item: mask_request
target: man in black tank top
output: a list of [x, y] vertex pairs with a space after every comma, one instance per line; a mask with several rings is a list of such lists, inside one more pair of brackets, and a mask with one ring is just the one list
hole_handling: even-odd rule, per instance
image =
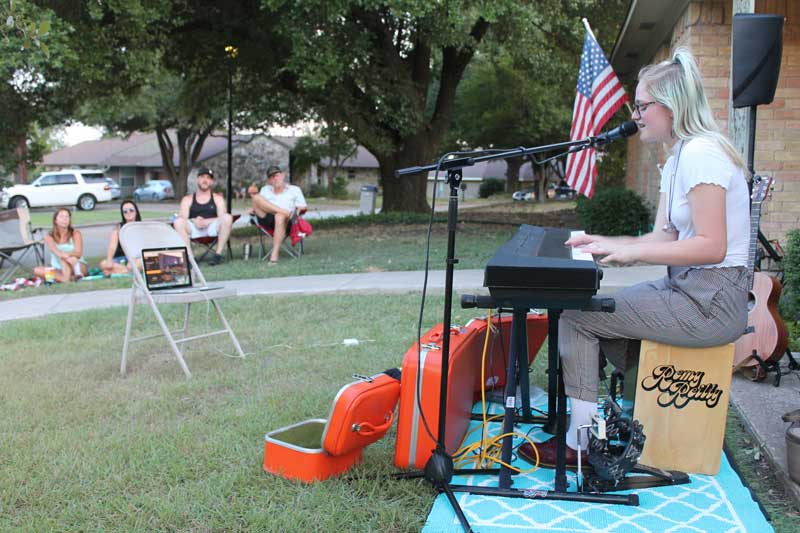
[[197, 189], [194, 194], [183, 196], [180, 205], [179, 217], [173, 223], [175, 229], [190, 247], [190, 239], [209, 236], [218, 236], [215, 253], [209, 263], [213, 265], [219, 264], [224, 260], [223, 251], [228, 242], [233, 222], [232, 216], [227, 212], [224, 200], [221, 195], [213, 193], [213, 187], [215, 182], [213, 173], [210, 169], [203, 167], [198, 171], [197, 180]]

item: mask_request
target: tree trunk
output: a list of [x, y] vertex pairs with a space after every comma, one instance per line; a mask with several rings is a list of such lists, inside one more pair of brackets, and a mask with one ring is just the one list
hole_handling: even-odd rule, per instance
[[506, 192], [513, 192], [518, 191], [520, 187], [519, 183], [519, 172], [523, 162], [522, 157], [513, 157], [515, 158], [506, 159], [507, 168], [506, 175], [507, 182], [506, 187]]
[[[199, 131], [188, 128], [180, 128], [175, 131], [175, 141], [174, 143], [167, 128], [156, 128], [156, 132], [162, 159], [163, 167], [172, 183], [176, 198], [180, 199], [188, 193], [188, 176], [198, 159], [205, 140], [213, 129], [213, 125]], [[178, 154], [178, 165], [174, 163], [175, 144], [177, 144]]]
[[545, 166], [540, 166], [538, 172], [539, 177], [538, 180], [538, 187], [537, 198], [540, 203], [544, 203], [546, 201], [547, 183], [547, 174]]
[[21, 136], [17, 146], [18, 164], [18, 183], [25, 184], [29, 183], [28, 182], [27, 147], [27, 139], [25, 135]]
[[[408, 167], [429, 165], [434, 163], [434, 155], [438, 150], [440, 139], [433, 140], [427, 135], [417, 135], [407, 140], [403, 149], [395, 153], [376, 155], [379, 164], [383, 194], [382, 212], [400, 211], [411, 212], [428, 212], [430, 207], [427, 201], [427, 172], [397, 177], [395, 171]], [[444, 179], [446, 173], [440, 172], [440, 179]]]
[[329, 164], [326, 169], [327, 185], [327, 193], [329, 198], [333, 197], [334, 190], [335, 172], [335, 168], [333, 168], [332, 164], [329, 159]]

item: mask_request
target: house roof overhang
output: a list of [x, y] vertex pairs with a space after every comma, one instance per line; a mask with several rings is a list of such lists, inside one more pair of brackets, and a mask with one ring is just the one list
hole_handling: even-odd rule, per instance
[[610, 61], [615, 71], [620, 78], [629, 81], [635, 79], [640, 68], [652, 60], [660, 46], [668, 41], [675, 25], [681, 15], [689, 4], [691, 0], [631, 0], [627, 15], [616, 41], [611, 56]]

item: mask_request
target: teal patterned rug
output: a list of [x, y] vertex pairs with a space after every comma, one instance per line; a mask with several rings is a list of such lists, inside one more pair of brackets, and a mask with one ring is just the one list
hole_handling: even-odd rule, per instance
[[[560, 501], [476, 496], [465, 493], [456, 493], [456, 497], [475, 533], [533, 532], [550, 533], [595, 533], [668, 532], [672, 533], [699, 532], [753, 533], [772, 532], [772, 528], [723, 453], [720, 471], [717, 476], [691, 475], [691, 484], [629, 491], [639, 495], [640, 506], [594, 504]], [[424, 533], [455, 533], [463, 531], [445, 495], [441, 494], [436, 499], [423, 529]], [[513, 476], [515, 488], [554, 490], [554, 470], [542, 468], [532, 473]], [[454, 476], [452, 483], [496, 487], [497, 476]], [[522, 426], [521, 432], [530, 431], [529, 436], [537, 443], [551, 437], [539, 429]], [[569, 491], [575, 492], [575, 474], [568, 471]], [[529, 470], [531, 464], [516, 458], [513, 465]], [[501, 424], [491, 423], [489, 435], [498, 434]], [[469, 442], [480, 439], [480, 430], [475, 430]], [[515, 446], [523, 441], [515, 439]], [[476, 412], [481, 412], [478, 403]]]

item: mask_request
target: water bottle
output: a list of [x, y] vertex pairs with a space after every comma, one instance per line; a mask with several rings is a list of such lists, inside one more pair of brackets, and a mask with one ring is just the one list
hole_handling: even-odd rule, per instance
[[251, 245], [249, 242], [244, 244], [243, 249], [243, 260], [249, 260], [250, 255], [251, 251]]

